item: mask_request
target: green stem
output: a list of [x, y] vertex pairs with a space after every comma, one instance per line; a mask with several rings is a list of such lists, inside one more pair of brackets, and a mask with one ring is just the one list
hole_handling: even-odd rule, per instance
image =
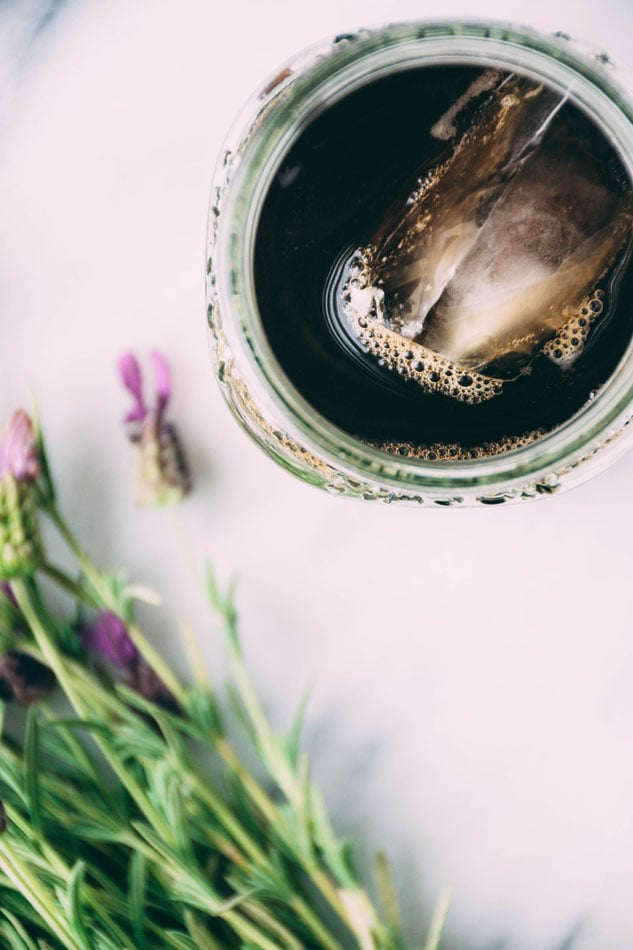
[[76, 710], [82, 718], [86, 718], [90, 711], [88, 706], [75, 693], [57, 649], [49, 637], [44, 620], [40, 614], [39, 605], [33, 602], [26, 582], [22, 580], [14, 580], [12, 584], [12, 589], [20, 609], [28, 623], [37, 645], [41, 652], [43, 661], [53, 670], [60, 685]]
[[99, 609], [99, 600], [93, 595], [80, 583], [74, 580], [66, 574], [63, 570], [52, 564], [46, 562], [40, 566], [41, 572], [66, 592], [72, 596], [80, 603], [82, 603], [94, 609]]

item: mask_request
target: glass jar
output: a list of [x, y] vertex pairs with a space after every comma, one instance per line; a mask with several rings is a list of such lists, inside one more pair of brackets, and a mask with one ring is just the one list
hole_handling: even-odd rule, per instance
[[240, 424], [271, 457], [300, 478], [334, 493], [387, 502], [400, 501], [426, 505], [493, 504], [548, 495], [583, 482], [613, 462], [630, 447], [633, 430], [633, 341], [615, 371], [593, 400], [559, 428], [530, 444], [495, 457], [452, 462], [393, 457], [352, 437], [315, 412], [286, 377], [268, 343], [259, 318], [253, 280], [253, 255], [258, 216], [269, 186], [292, 142], [312, 119], [332, 102], [372, 79], [395, 70], [429, 64], [465, 64], [518, 70], [570, 95], [614, 145], [633, 179], [633, 99], [624, 73], [615, 69], [606, 53], [583, 48], [563, 34], [548, 36], [529, 29], [488, 22], [426, 22], [385, 27], [339, 36], [304, 51], [281, 68], [245, 106], [228, 137], [218, 163], [212, 187], [208, 239], [208, 313], [214, 369], [227, 402]]

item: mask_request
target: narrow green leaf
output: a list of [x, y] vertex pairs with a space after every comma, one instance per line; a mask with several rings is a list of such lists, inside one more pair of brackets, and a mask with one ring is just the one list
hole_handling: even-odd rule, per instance
[[40, 724], [40, 741], [42, 751], [47, 753], [50, 751], [68, 765], [73, 766], [73, 771], [78, 773], [82, 779], [86, 778], [97, 786], [101, 786], [101, 778], [95, 763], [87, 749], [75, 735], [74, 731], [70, 729], [62, 729], [57, 731], [49, 726], [57, 724], [49, 712], [44, 720]]
[[205, 566], [206, 584], [206, 593], [210, 604], [217, 613], [223, 613], [223, 600], [220, 593], [214, 571], [211, 564], [207, 561]]
[[286, 741], [286, 745], [287, 753], [293, 768], [297, 767], [299, 755], [299, 744], [307, 707], [311, 693], [311, 686], [304, 693], [298, 708], [289, 734]]
[[345, 842], [339, 839], [332, 828], [323, 797], [316, 787], [312, 786], [310, 790], [310, 803], [315, 839], [324, 856], [329, 868], [344, 888], [353, 889], [357, 888], [357, 883], [350, 867], [346, 851]]
[[5, 950], [38, 950], [34, 945], [25, 943], [21, 936], [10, 923], [4, 922], [0, 927], [0, 934], [2, 938], [1, 944]]
[[439, 950], [443, 930], [452, 897], [452, 887], [447, 889], [442, 895], [434, 911], [431, 922], [428, 935], [424, 946], [424, 950]]
[[259, 741], [257, 733], [246, 711], [239, 691], [237, 687], [234, 683], [228, 682], [226, 688], [227, 695], [233, 712], [241, 728], [256, 750], [259, 746]]
[[185, 806], [183, 801], [181, 777], [178, 772], [171, 771], [165, 784], [165, 790], [164, 809], [174, 833], [174, 838], [181, 856], [186, 861], [195, 862], [192, 848], [191, 837], [188, 831], [184, 810]]
[[163, 720], [169, 722], [173, 729], [189, 737], [202, 741], [209, 739], [197, 726], [186, 719], [167, 710], [130, 689], [121, 683], [115, 685], [116, 694], [130, 706], [157, 721], [159, 716]]
[[23, 925], [14, 914], [3, 907], [2, 912], [8, 923], [4, 923], [2, 927], [2, 931], [9, 941], [9, 947], [13, 950], [37, 950], [37, 945], [31, 939]]
[[195, 912], [189, 911], [185, 911], [183, 916], [190, 934], [195, 943], [198, 950], [222, 950], [222, 948], [209, 933], [208, 931], [199, 920]]
[[143, 854], [138, 851], [133, 853], [129, 864], [128, 879], [128, 913], [138, 950], [144, 950], [147, 946], [145, 927], [146, 881], [146, 863]]
[[94, 842], [127, 843], [127, 835], [124, 827], [117, 825], [107, 826], [101, 817], [99, 821], [92, 824], [77, 822], [73, 822], [72, 827], [72, 834], [75, 839], [83, 839]]
[[50, 505], [54, 505], [56, 497], [54, 482], [52, 476], [48, 458], [48, 454], [40, 416], [39, 409], [36, 399], [33, 397], [32, 402], [31, 415], [33, 420], [35, 432], [35, 442], [39, 465], [43, 492], [45, 499]]
[[300, 805], [296, 808], [297, 814], [300, 847], [307, 860], [311, 860], [314, 852], [313, 840], [311, 832], [310, 792], [311, 788], [310, 777], [310, 762], [307, 755], [302, 755], [299, 760], [297, 768], [298, 772], [298, 782], [301, 789], [301, 798]]
[[208, 689], [203, 687], [193, 687], [187, 691], [187, 697], [186, 710], [191, 720], [207, 738], [224, 735], [224, 731], [220, 712], [214, 697]]
[[69, 919], [78, 936], [89, 949], [92, 945], [84, 920], [82, 905], [82, 896], [81, 891], [85, 876], [86, 864], [82, 861], [78, 861], [73, 867], [68, 883], [66, 896]]
[[170, 941], [170, 945], [176, 950], [198, 950], [198, 944], [193, 941], [190, 937], [180, 932], [169, 930], [165, 932], [165, 937]]
[[93, 941], [89, 946], [89, 950], [134, 950], [131, 946], [126, 944], [122, 946], [120, 940], [116, 940], [104, 933], [96, 935]]
[[61, 719], [52, 720], [47, 724], [50, 728], [59, 729], [82, 730], [103, 735], [108, 738], [113, 738], [113, 731], [106, 724], [97, 721], [77, 718], [59, 718]]
[[225, 595], [221, 595], [212, 566], [208, 561], [206, 567], [206, 591], [209, 602], [212, 607], [224, 620], [224, 630], [229, 647], [234, 655], [241, 656], [241, 647], [238, 632], [237, 613], [235, 607], [235, 581], [231, 582]]
[[390, 863], [384, 852], [380, 852], [375, 856], [374, 872], [378, 894], [388, 923], [398, 930], [401, 928], [401, 915]]
[[27, 805], [32, 824], [38, 834], [42, 834], [42, 822], [39, 789], [39, 773], [40, 769], [39, 756], [39, 728], [35, 706], [30, 706], [28, 711], [26, 727], [24, 755], [24, 779]]
[[172, 877], [173, 895], [179, 900], [212, 916], [222, 916], [252, 895], [252, 890], [225, 899], [219, 896], [209, 882], [196, 872], [188, 873], [189, 869], [182, 861], [180, 857], [171, 847], [167, 846], [151, 828], [142, 822], [132, 822], [132, 826], [156, 852], [158, 862]]

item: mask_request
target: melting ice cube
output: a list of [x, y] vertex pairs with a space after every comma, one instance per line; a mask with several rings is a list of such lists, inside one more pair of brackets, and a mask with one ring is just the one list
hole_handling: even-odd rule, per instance
[[360, 252], [361, 274], [345, 291], [346, 311], [363, 346], [390, 368], [426, 387], [472, 403], [500, 393], [504, 382], [526, 368], [537, 352], [544, 352], [560, 364], [570, 363], [581, 350], [591, 322], [603, 306], [595, 289], [631, 236], [632, 194], [617, 181], [609, 182], [595, 156], [580, 148], [577, 135], [559, 113], [564, 102], [557, 94], [520, 76], [500, 78], [446, 161], [429, 173], [405, 204], [387, 215], [370, 246]]

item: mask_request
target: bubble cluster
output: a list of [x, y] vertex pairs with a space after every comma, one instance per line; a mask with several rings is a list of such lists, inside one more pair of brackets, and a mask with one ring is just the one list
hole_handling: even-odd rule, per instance
[[408, 442], [375, 442], [367, 443], [391, 455], [403, 458], [427, 461], [466, 461], [494, 457], [529, 445], [545, 435], [545, 430], [537, 429], [518, 436], [508, 436], [496, 441], [490, 441], [478, 446], [466, 447], [458, 443], [434, 443], [426, 446], [418, 445]]
[[354, 257], [350, 267], [350, 276], [343, 289], [342, 296], [345, 312], [354, 336], [365, 352], [375, 358], [379, 366], [384, 367], [406, 379], [417, 383], [430, 393], [440, 393], [471, 405], [480, 403], [499, 395], [503, 388], [503, 380], [466, 369], [461, 365], [413, 340], [404, 337], [386, 325], [384, 310], [384, 295], [381, 289], [370, 284], [365, 268], [370, 262], [366, 251], [364, 257]]
[[543, 347], [543, 353], [551, 360], [563, 369], [572, 365], [582, 352], [593, 324], [602, 313], [604, 308], [604, 290], [598, 290], [586, 299], [578, 310], [563, 327], [558, 334]]

